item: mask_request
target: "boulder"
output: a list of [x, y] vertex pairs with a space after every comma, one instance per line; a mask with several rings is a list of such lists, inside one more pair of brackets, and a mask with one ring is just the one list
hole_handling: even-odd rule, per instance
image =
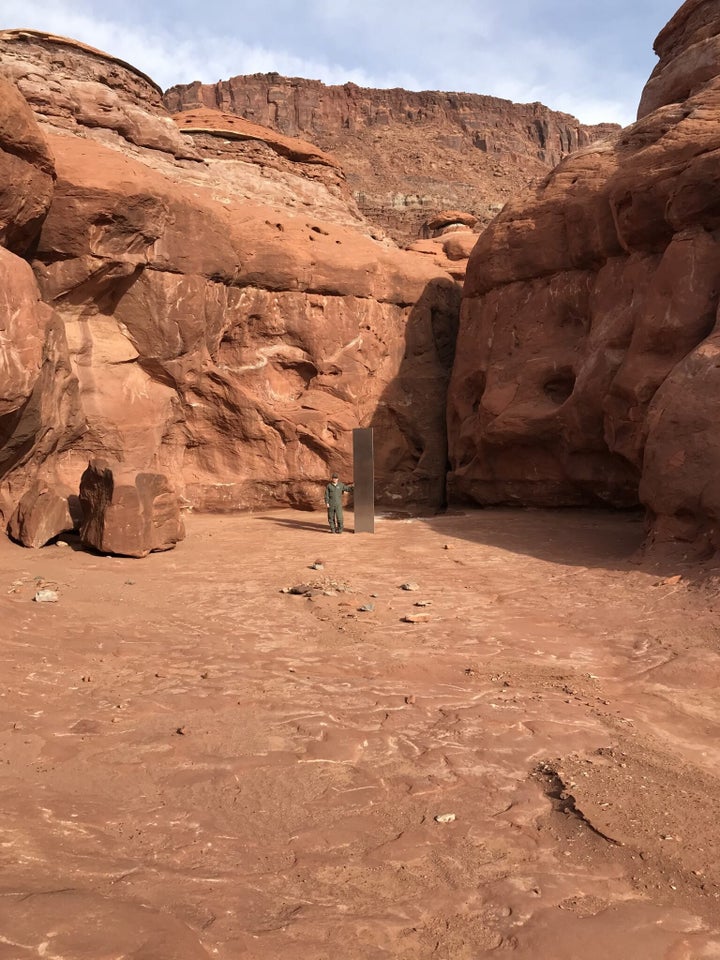
[[67, 491], [60, 491], [44, 482], [36, 481], [23, 496], [10, 520], [8, 531], [12, 538], [26, 547], [38, 548], [43, 546], [60, 534], [74, 529], [75, 525], [70, 510]]
[[448, 259], [455, 262], [468, 260], [478, 239], [477, 235], [465, 229], [464, 231], [454, 232], [447, 236], [443, 237], [442, 248], [445, 254]]
[[102, 553], [141, 558], [152, 552], [172, 549], [185, 535], [178, 496], [173, 490], [167, 477], [159, 473], [135, 472], [120, 464], [111, 464], [102, 460], [90, 461], [81, 479], [80, 490], [80, 502], [83, 517], [80, 532], [82, 543]]

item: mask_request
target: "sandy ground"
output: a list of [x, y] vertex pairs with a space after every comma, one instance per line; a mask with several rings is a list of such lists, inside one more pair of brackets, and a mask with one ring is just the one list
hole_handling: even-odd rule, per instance
[[[196, 958], [472, 960], [508, 956], [520, 960], [699, 960], [720, 957], [720, 746], [718, 581], [698, 566], [632, 562], [644, 530], [636, 515], [492, 510], [424, 519], [381, 519], [375, 535], [329, 535], [322, 514], [282, 512], [235, 517], [188, 517], [188, 538], [174, 551], [138, 560], [93, 556], [73, 541], [34, 552], [0, 541], [0, 960], [192, 960]], [[58, 592], [56, 604], [32, 600], [42, 587]], [[309, 597], [280, 592], [301, 583], [312, 587]]]

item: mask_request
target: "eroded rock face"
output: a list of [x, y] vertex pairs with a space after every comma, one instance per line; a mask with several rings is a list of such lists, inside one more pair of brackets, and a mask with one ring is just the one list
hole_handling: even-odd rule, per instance
[[152, 552], [170, 550], [185, 536], [178, 497], [167, 477], [158, 473], [136, 472], [102, 460], [92, 460], [82, 475], [80, 485], [80, 502], [83, 516], [80, 532], [82, 543], [103, 553], [142, 558]]
[[174, 87], [165, 93], [165, 103], [173, 113], [211, 108], [270, 127], [287, 136], [306, 138], [337, 157], [345, 170], [351, 190], [364, 216], [402, 243], [419, 239], [424, 222], [444, 209], [469, 211], [485, 226], [507, 201], [529, 183], [544, 177], [561, 158], [618, 128], [614, 125], [585, 126], [572, 116], [553, 111], [541, 104], [516, 104], [497, 98], [470, 94], [366, 89], [351, 83], [329, 87], [318, 81], [259, 74], [234, 77], [211, 86], [198, 83]]
[[166, 152], [176, 157], [197, 157], [192, 145], [181, 135], [163, 107], [160, 88], [147, 76], [127, 63], [73, 40], [37, 31], [23, 30], [0, 31], [0, 61], [3, 76], [13, 81], [39, 117], [70, 132], [82, 131], [101, 140], [117, 144], [119, 138], [138, 146]]
[[[34, 246], [32, 272], [23, 265], [36, 305], [63, 344], [70, 379], [42, 359], [45, 340], [28, 338], [28, 356], [19, 366], [18, 404], [29, 394], [63, 416], [26, 417], [28, 450], [6, 445], [0, 492], [6, 519], [34, 477], [76, 489], [89, 459], [105, 457], [130, 472], [166, 475], [185, 503], [201, 509], [235, 509], [274, 504], [322, 506], [322, 486], [333, 467], [349, 474], [352, 427], [382, 424], [377, 471], [381, 503], [411, 502], [437, 506], [443, 502], [446, 453], [444, 404], [457, 326], [460, 276], [466, 261], [400, 251], [364, 221], [348, 197], [341, 170], [316, 148], [243, 124], [215, 126], [199, 115], [185, 134], [155, 103], [152, 83], [111, 58], [59, 38], [0, 35], [0, 67], [29, 90], [57, 170], [52, 202]], [[106, 74], [117, 102], [107, 129], [93, 125], [100, 119], [66, 104], [63, 69], [94, 85]], [[33, 387], [32, 367], [49, 371], [41, 389]], [[139, 109], [143, 120], [133, 129], [119, 120]], [[62, 62], [55, 83], [46, 68], [56, 57]], [[173, 127], [169, 142], [159, 138], [168, 121]], [[41, 429], [56, 422], [59, 433]]]
[[[719, 547], [720, 488], [711, 481], [720, 440], [714, 413], [719, 389], [715, 375], [720, 265], [720, 182], [714, 173], [720, 156], [720, 78], [714, 76], [680, 104], [662, 105], [607, 143], [592, 146], [567, 159], [532, 196], [509, 206], [482, 236], [469, 260], [455, 368], [448, 398], [452, 496], [484, 503], [511, 502], [557, 505], [598, 501], [627, 506], [641, 500], [655, 519], [655, 537], [678, 536]], [[671, 37], [678, 72], [686, 55], [693, 64], [700, 16], [707, 39], [720, 34], [720, 10], [695, 0], [684, 5], [662, 36]]]
[[20, 254], [24, 254], [37, 235], [41, 223], [49, 207], [53, 191], [54, 163], [46, 141], [31, 110], [23, 97], [13, 84], [0, 77], [0, 245]]
[[660, 107], [673, 103], [680, 104], [720, 73], [720, 38], [717, 33], [717, 5], [714, 0], [689, 0], [680, 9], [661, 32], [655, 42], [654, 49], [660, 59], [643, 92], [638, 111], [638, 120]]
[[77, 380], [72, 369], [64, 325], [59, 317], [41, 298], [36, 279], [29, 264], [0, 247], [0, 332], [5, 348], [0, 351], [0, 513], [7, 521], [31, 480], [56, 478], [56, 464], [62, 460], [66, 449], [84, 430], [78, 411]]
[[449, 210], [441, 211], [432, 217], [423, 225], [421, 233], [423, 238], [433, 238], [448, 232], [473, 230], [477, 226], [478, 220], [474, 215], [462, 211]]
[[12, 83], [0, 78], [0, 343], [0, 515], [8, 519], [31, 479], [38, 477], [41, 465], [59, 451], [65, 439], [73, 434], [76, 398], [64, 328], [59, 318], [42, 299], [32, 268], [20, 257], [34, 247], [53, 196], [55, 175], [53, 155], [32, 111]]

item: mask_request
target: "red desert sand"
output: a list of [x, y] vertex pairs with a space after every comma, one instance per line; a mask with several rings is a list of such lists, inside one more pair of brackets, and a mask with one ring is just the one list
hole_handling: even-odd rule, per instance
[[424, 519], [380, 518], [375, 535], [328, 535], [323, 514], [294, 512], [188, 518], [188, 538], [174, 550], [135, 561], [83, 552], [75, 539], [34, 552], [0, 540], [1, 629], [0, 748], [3, 835], [0, 850], [0, 959], [135, 960], [387, 958], [461, 960], [509, 955], [518, 960], [695, 960], [720, 957], [720, 862], [718, 581], [702, 566], [637, 560], [644, 527], [637, 514], [489, 510]]

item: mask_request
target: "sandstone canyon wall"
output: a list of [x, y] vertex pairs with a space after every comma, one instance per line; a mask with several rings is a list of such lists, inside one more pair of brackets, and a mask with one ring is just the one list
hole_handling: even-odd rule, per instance
[[[429, 218], [425, 237], [401, 251], [359, 211], [343, 167], [319, 145], [206, 106], [170, 115], [155, 84], [131, 66], [70, 40], [26, 31], [0, 32], [0, 334], [0, 512], [6, 524], [44, 497], [58, 516], [67, 514], [48, 491], [73, 499], [89, 460], [118, 462], [123, 472], [167, 477], [188, 508], [237, 509], [286, 504], [317, 507], [328, 470], [349, 474], [351, 428], [376, 425], [379, 503], [442, 506], [450, 451], [449, 494], [452, 502], [647, 505], [655, 540], [676, 538], [718, 548], [718, 464], [720, 241], [720, 13], [710, 0], [688, 0], [657, 39], [659, 62], [644, 92], [637, 123], [605, 141], [580, 147], [524, 198], [512, 201], [476, 243], [470, 211], [452, 205]], [[458, 334], [459, 284], [468, 268]]]
[[656, 48], [660, 60], [644, 92], [637, 122], [608, 141], [585, 148], [563, 162], [529, 198], [510, 204], [480, 238], [468, 265], [456, 361], [449, 393], [450, 493], [455, 499], [485, 503], [515, 502], [550, 505], [602, 502], [622, 506], [642, 502], [649, 510], [654, 540], [691, 540], [704, 550], [720, 548], [720, 321], [720, 11], [715, 0], [688, 0], [658, 37]]
[[619, 128], [615, 125], [585, 126], [572, 116], [552, 110], [539, 103], [516, 104], [503, 99], [472, 94], [366, 89], [351, 83], [329, 87], [318, 81], [261, 74], [235, 77], [210, 86], [198, 83], [173, 87], [164, 95], [165, 103], [172, 112], [212, 108], [270, 127], [285, 135], [306, 138], [337, 157], [346, 173], [352, 193], [364, 215], [400, 242], [419, 239], [424, 222], [443, 209], [473, 212], [482, 226], [530, 183], [542, 178], [565, 156]]
[[379, 239], [351, 201], [341, 168], [316, 147], [219, 114], [171, 119], [152, 80], [120, 61], [70, 40], [26, 31], [0, 32], [0, 242], [3, 350], [0, 354], [0, 510], [6, 522], [28, 490], [75, 492], [90, 458], [169, 477], [186, 505], [204, 509], [233, 509], [276, 504], [321, 505], [322, 484], [333, 467], [349, 475], [352, 427], [382, 424], [378, 455], [380, 499], [391, 503], [400, 498], [437, 505], [443, 500], [446, 451], [444, 404], [456, 333], [462, 270], [437, 243], [430, 254], [407, 252]]

